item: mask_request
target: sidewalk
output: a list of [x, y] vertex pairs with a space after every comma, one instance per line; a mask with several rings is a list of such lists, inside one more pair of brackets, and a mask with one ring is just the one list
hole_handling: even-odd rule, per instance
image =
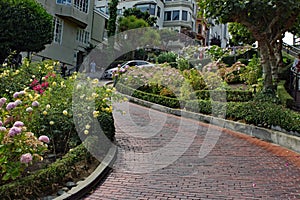
[[130, 103], [117, 104], [119, 110], [125, 110], [127, 114], [123, 115], [119, 112], [114, 113], [116, 132], [116, 138], [119, 149], [118, 157], [113, 169], [104, 182], [83, 199], [89, 200], [104, 199], [112, 200], [143, 199], [273, 199], [300, 199], [300, 154], [279, 146], [246, 135], [220, 128], [194, 120], [187, 119], [153, 110]]

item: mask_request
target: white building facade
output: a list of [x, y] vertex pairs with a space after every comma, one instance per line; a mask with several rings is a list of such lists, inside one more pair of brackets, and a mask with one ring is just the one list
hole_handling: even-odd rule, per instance
[[[137, 8], [143, 11], [148, 11], [150, 15], [157, 18], [157, 22], [155, 26], [160, 29], [165, 28], [169, 28], [175, 31], [181, 32], [182, 29], [187, 29], [191, 31], [195, 32], [195, 28], [197, 12], [195, 0], [135, 0], [120, 0], [118, 6], [118, 15], [122, 15], [124, 11], [129, 8]], [[96, 0], [95, 3], [96, 10], [100, 11], [107, 14], [109, 13], [108, 8], [108, 4], [109, 0]]]

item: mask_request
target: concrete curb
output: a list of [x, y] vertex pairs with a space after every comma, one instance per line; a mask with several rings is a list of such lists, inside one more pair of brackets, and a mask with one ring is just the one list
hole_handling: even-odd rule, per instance
[[67, 192], [54, 199], [57, 200], [75, 200], [79, 199], [92, 189], [96, 184], [100, 182], [103, 177], [109, 172], [111, 167], [115, 161], [117, 156], [117, 148], [114, 144], [109, 150], [107, 154], [93, 173], [88, 176], [85, 180], [78, 183], [78, 185]]
[[122, 94], [132, 102], [147, 107], [163, 112], [192, 119], [201, 121], [202, 122], [212, 124], [224, 128], [234, 131], [238, 132], [270, 142], [287, 148], [296, 152], [300, 153], [300, 138], [296, 136], [290, 135], [282, 132], [264, 128], [237, 122], [219, 118], [211, 116], [187, 111], [178, 109], [174, 109], [163, 106], [132, 97], [127, 95]]

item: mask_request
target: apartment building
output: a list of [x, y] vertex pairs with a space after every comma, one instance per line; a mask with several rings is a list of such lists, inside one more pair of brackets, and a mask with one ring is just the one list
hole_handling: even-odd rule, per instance
[[48, 58], [60, 61], [61, 63], [65, 63], [69, 66], [79, 66], [83, 61], [85, 56], [92, 47], [96, 45], [104, 39], [104, 33], [105, 20], [107, 20], [106, 16], [102, 13], [94, 9], [95, 4], [94, 0], [38, 0], [54, 18], [54, 35], [53, 42], [45, 47], [47, 48], [35, 55], [35, 59], [39, 59]]
[[[147, 11], [152, 16], [157, 17], [157, 22], [154, 26], [160, 29], [163, 28], [168, 28], [172, 30], [180, 32], [187, 31], [195, 32], [196, 28], [196, 24], [197, 8], [195, 0], [134, 0], [120, 0], [118, 6], [118, 14], [121, 16], [125, 9], [136, 7], [142, 11]], [[109, 0], [96, 0], [95, 5], [96, 9], [103, 13], [107, 14], [109, 13], [108, 8], [108, 4]]]

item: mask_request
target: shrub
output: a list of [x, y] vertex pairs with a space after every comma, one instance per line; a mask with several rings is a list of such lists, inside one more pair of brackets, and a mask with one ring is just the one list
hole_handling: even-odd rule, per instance
[[33, 163], [34, 161], [41, 160], [43, 153], [47, 150], [47, 146], [43, 143], [49, 143], [49, 137], [44, 135], [38, 138], [31, 132], [26, 130], [29, 123], [27, 123], [31, 121], [31, 117], [37, 113], [36, 107], [40, 104], [36, 101], [33, 101], [28, 98], [26, 91], [22, 91], [14, 93], [13, 98], [15, 98], [15, 101], [8, 102], [6, 98], [0, 98], [0, 152], [1, 156], [0, 161], [0, 178], [3, 182], [14, 180], [21, 175], [21, 174], [28, 165]]
[[260, 59], [254, 55], [254, 57], [250, 59], [249, 63], [248, 64], [245, 69], [245, 71], [244, 69], [240, 75], [241, 80], [245, 82], [248, 85], [253, 85], [258, 84], [258, 80], [262, 77], [262, 68], [260, 63]]
[[163, 63], [167, 62], [168, 63], [173, 67], [177, 67], [176, 58], [177, 60], [177, 55], [175, 53], [171, 52], [165, 52], [161, 54], [157, 57], [158, 64], [159, 62], [160, 64]]
[[35, 173], [25, 177], [18, 179], [13, 182], [0, 186], [0, 196], [4, 199], [38, 199], [44, 195], [51, 194], [57, 186], [52, 183], [59, 183], [64, 181], [67, 174], [76, 171], [75, 164], [83, 160], [89, 160], [91, 156], [87, 151], [83, 144], [75, 148], [71, 151], [66, 154], [62, 159], [58, 160], [50, 165], [48, 167], [35, 172]]

